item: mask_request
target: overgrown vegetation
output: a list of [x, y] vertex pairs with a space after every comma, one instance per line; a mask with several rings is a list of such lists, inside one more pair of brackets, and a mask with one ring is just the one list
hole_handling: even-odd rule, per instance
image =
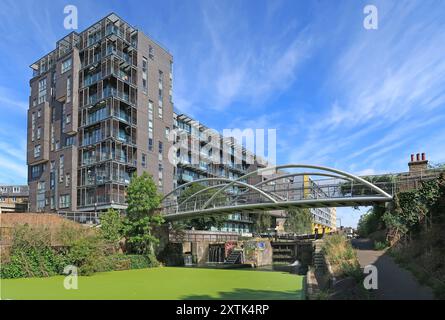
[[37, 277], [45, 277], [55, 275], [61, 273], [66, 264], [66, 261], [63, 255], [59, 255], [51, 248], [51, 232], [48, 228], [33, 229], [26, 225], [16, 227], [13, 231], [13, 242], [10, 250], [9, 261], [2, 261], [0, 273], [2, 278]]
[[350, 276], [358, 281], [362, 278], [362, 274], [355, 250], [347, 239], [343, 234], [334, 234], [325, 237], [322, 249], [323, 253], [330, 264], [334, 273], [338, 277], [346, 277]]
[[95, 229], [80, 228], [67, 225], [63, 225], [57, 230], [50, 230], [46, 228], [23, 225], [14, 227], [13, 234], [13, 240], [9, 256], [3, 259], [0, 270], [0, 278], [47, 277], [62, 274], [65, 267], [71, 265], [76, 266], [80, 275], [90, 275], [96, 272], [152, 267], [157, 265], [157, 261], [152, 261], [148, 256], [138, 255], [129, 255], [116, 252], [114, 244], [110, 244], [109, 240], [102, 237], [102, 232]]
[[386, 250], [384, 249], [388, 248], [388, 243], [383, 241], [384, 242], [380, 241], [375, 241], [374, 244], [374, 249], [379, 251], [382, 250]]
[[313, 216], [310, 211], [310, 209], [302, 208], [296, 208], [287, 211], [287, 216], [285, 224], [285, 228], [286, 232], [289, 232], [297, 234], [307, 234], [311, 233], [312, 229]]
[[394, 200], [387, 209], [376, 206], [360, 219], [358, 230], [361, 236], [369, 236], [385, 230], [386, 237], [379, 246], [391, 245], [390, 253], [395, 256], [396, 260], [411, 270], [420, 280], [433, 288], [437, 296], [441, 298], [445, 298], [445, 236], [443, 231], [445, 227], [445, 178], [443, 173], [438, 179], [423, 181], [418, 189], [400, 192], [394, 196]]
[[[10, 248], [8, 257], [2, 256], [0, 274], [1, 278], [40, 277], [45, 277], [62, 274], [65, 267], [69, 265], [77, 266], [80, 275], [90, 275], [96, 272], [154, 267], [159, 265], [154, 252], [154, 247], [159, 241], [153, 233], [154, 228], [162, 224], [164, 220], [156, 210], [159, 206], [161, 198], [151, 177], [144, 173], [141, 177], [133, 176], [128, 191], [128, 209], [126, 218], [121, 217], [120, 213], [112, 209], [101, 215], [101, 223], [100, 228], [90, 228], [68, 224], [62, 225], [58, 230], [39, 227], [31, 227], [27, 225], [16, 226], [13, 231], [12, 244]], [[119, 244], [124, 238], [126, 243], [125, 253], [121, 252]]]
[[269, 214], [261, 212], [260, 212], [256, 214], [254, 222], [254, 228], [257, 233], [265, 233], [270, 231], [272, 224], [272, 218]]
[[384, 206], [378, 206], [376, 205], [366, 213], [360, 217], [360, 219], [358, 223], [357, 230], [360, 236], [365, 237], [369, 237], [369, 235], [386, 227], [382, 218], [385, 213], [386, 209]]

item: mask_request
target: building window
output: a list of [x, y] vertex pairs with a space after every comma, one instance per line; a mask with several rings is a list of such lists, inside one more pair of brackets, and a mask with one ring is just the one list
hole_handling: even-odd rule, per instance
[[71, 70], [72, 64], [72, 59], [70, 58], [68, 59], [63, 62], [62, 61], [62, 65], [61, 72], [62, 74], [70, 70]]
[[166, 127], [165, 130], [165, 135], [166, 139], [169, 139], [170, 132], [170, 128], [168, 127]]
[[41, 116], [41, 109], [38, 109], [37, 113], [37, 117], [40, 118]]
[[69, 115], [66, 115], [66, 124], [70, 124], [71, 122], [71, 114], [67, 114]]
[[40, 145], [36, 145], [34, 148], [34, 158], [40, 157], [41, 153], [41, 147]]
[[160, 69], [158, 74], [159, 74], [158, 80], [159, 84], [159, 88], [162, 89], [163, 83], [163, 73]]
[[35, 179], [39, 177], [41, 175], [42, 171], [43, 168], [41, 164], [33, 166], [31, 168], [31, 179]]
[[149, 57], [152, 61], [154, 58], [154, 50], [152, 46], [150, 44], [149, 47]]
[[71, 204], [71, 198], [69, 194], [67, 195], [60, 195], [59, 200], [59, 208], [69, 208]]
[[142, 154], [142, 165], [145, 169], [147, 165], [146, 160], [146, 154]]
[[158, 100], [158, 115], [162, 120], [163, 114], [163, 109], [162, 111], [163, 105], [163, 73], [160, 69], [159, 72], [159, 76], [158, 83], [159, 81]]
[[35, 131], [36, 119], [34, 111], [32, 114], [32, 122], [31, 120], [32, 126], [32, 139], [30, 140], [34, 141], [35, 139]]
[[163, 110], [162, 103], [160, 103], [158, 107], [158, 115], [161, 120], [163, 117]]
[[148, 91], [148, 75], [147, 77], [148, 71], [148, 63], [147, 58], [143, 57], [142, 64], [142, 80], [143, 92], [146, 94]]
[[64, 155], [60, 155], [59, 160], [59, 182], [63, 182], [64, 176]]
[[39, 181], [37, 185], [37, 191], [40, 192], [44, 192], [45, 190], [45, 181]]
[[37, 139], [40, 139], [41, 135], [41, 127], [38, 127], [37, 130]]
[[159, 146], [158, 144], [159, 150], [159, 154], [162, 154], [163, 152], [163, 144], [160, 140], [159, 142]]
[[148, 147], [149, 151], [153, 151], [153, 140], [154, 139], [150, 138], [148, 140]]
[[71, 101], [71, 78], [69, 75], [67, 78], [66, 89], [67, 94], [66, 92], [67, 99], [66, 100], [67, 103]]
[[69, 187], [71, 182], [70, 177], [71, 179], [70, 174], [67, 173], [65, 176], [65, 186], [68, 187]]
[[74, 137], [72, 136], [68, 136], [70, 137], [66, 137], [65, 142], [65, 146], [70, 146], [74, 145]]
[[152, 101], [149, 101], [148, 108], [148, 114], [149, 122], [148, 124], [149, 138], [153, 138], [153, 105]]
[[47, 83], [46, 78], [42, 79], [41, 79], [38, 84], [38, 102], [39, 104], [45, 102], [46, 102], [47, 88]]
[[11, 192], [15, 193], [19, 193], [20, 191], [20, 187], [13, 187], [13, 191]]

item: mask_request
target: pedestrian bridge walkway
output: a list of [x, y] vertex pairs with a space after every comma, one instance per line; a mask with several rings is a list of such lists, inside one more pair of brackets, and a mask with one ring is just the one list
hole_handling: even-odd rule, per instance
[[[161, 211], [165, 218], [170, 221], [204, 215], [225, 214], [237, 212], [252, 212], [278, 210], [296, 208], [308, 208], [358, 206], [367, 206], [392, 200], [393, 185], [389, 183], [372, 183], [362, 178], [346, 172], [328, 167], [300, 164], [279, 165], [272, 168], [264, 168], [253, 171], [235, 180], [223, 178], [209, 178], [197, 180], [182, 185], [166, 195], [162, 200], [162, 207]], [[190, 186], [196, 182], [204, 186], [193, 193], [187, 191]]]

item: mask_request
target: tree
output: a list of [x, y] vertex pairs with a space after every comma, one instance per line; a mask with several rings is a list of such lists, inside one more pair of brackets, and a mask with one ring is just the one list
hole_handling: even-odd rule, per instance
[[312, 229], [313, 216], [309, 209], [303, 208], [295, 208], [287, 211], [287, 216], [285, 224], [285, 231], [290, 232], [297, 234], [307, 234], [311, 233]]
[[[204, 216], [190, 219], [175, 223], [176, 229], [179, 227], [186, 229], [209, 230], [213, 227], [217, 228], [221, 228], [227, 220], [227, 215], [213, 215], [211, 216]], [[192, 183], [189, 187], [182, 192], [178, 199], [178, 203], [180, 204], [194, 194], [204, 189], [206, 187], [199, 183]], [[208, 199], [216, 193], [215, 189], [211, 189], [203, 192], [196, 197], [200, 200], [203, 199]], [[217, 199], [224, 201], [226, 197], [225, 195], [221, 195]], [[193, 203], [196, 198], [192, 198], [190, 201]]]
[[379, 230], [383, 230], [385, 227], [384, 220], [383, 222], [382, 218], [386, 211], [385, 205], [374, 205], [368, 212], [362, 215], [358, 223], [358, 232], [360, 236], [365, 237]]
[[123, 224], [122, 219], [119, 212], [111, 208], [107, 212], [102, 214], [100, 217], [101, 226], [100, 227], [100, 233], [103, 239], [114, 244], [116, 244], [122, 238], [123, 234]]
[[431, 213], [432, 219], [435, 219], [434, 223], [441, 225], [445, 223], [445, 176], [442, 172], [438, 180], [437, 187], [437, 193], [438, 191], [437, 197], [434, 203], [431, 207]]
[[135, 173], [132, 178], [128, 187], [127, 203], [128, 201], [127, 216], [125, 223], [124, 232], [131, 251], [140, 254], [146, 254], [153, 258], [154, 256], [154, 247], [159, 241], [153, 234], [153, 228], [161, 225], [164, 221], [163, 217], [155, 210], [159, 208], [162, 196], [158, 193], [157, 188], [151, 176], [144, 172], [139, 178]]
[[261, 233], [268, 232], [271, 227], [272, 222], [272, 218], [269, 214], [265, 213], [258, 213], [255, 218], [255, 228], [256, 232]]

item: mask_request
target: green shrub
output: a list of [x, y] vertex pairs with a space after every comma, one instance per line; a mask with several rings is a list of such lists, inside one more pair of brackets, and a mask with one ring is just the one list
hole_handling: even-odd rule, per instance
[[109, 262], [112, 266], [113, 270], [119, 270], [138, 269], [155, 267], [159, 266], [159, 262], [154, 257], [154, 260], [148, 256], [144, 255], [132, 255], [116, 254], [108, 257]]
[[13, 241], [8, 261], [0, 265], [0, 278], [47, 277], [62, 274], [65, 267], [69, 265], [76, 266], [80, 275], [91, 275], [98, 272], [156, 267], [159, 263], [154, 255], [133, 255], [113, 254], [114, 250], [109, 250], [109, 242], [103, 238], [101, 234], [93, 229], [81, 229], [68, 226], [63, 226], [56, 235], [59, 246], [55, 248], [51, 246], [51, 231], [44, 228], [32, 228], [26, 225], [18, 227], [14, 230]]
[[363, 274], [359, 264], [355, 262], [348, 261], [344, 261], [340, 263], [340, 269], [342, 273], [342, 276], [347, 277], [352, 277], [357, 281], [355, 282], [360, 282], [363, 278]]
[[376, 241], [375, 243], [374, 241], [374, 249], [377, 250], [383, 250], [387, 248], [388, 246], [389, 245], [385, 242]]
[[63, 257], [58, 256], [51, 247], [51, 236], [50, 231], [46, 228], [32, 228], [26, 225], [16, 227], [13, 231], [13, 240], [9, 258], [9, 262], [2, 264], [0, 271], [0, 278], [7, 278], [32, 277], [44, 277], [56, 275], [63, 271], [64, 265], [64, 261]]
[[71, 247], [69, 247], [66, 253], [66, 261], [79, 268], [79, 273], [82, 275], [90, 275], [96, 272], [107, 271], [112, 270], [113, 266], [110, 263], [109, 259], [106, 258], [106, 247], [102, 239], [96, 235], [88, 235], [73, 242]]
[[340, 234], [325, 236], [322, 251], [331, 265], [335, 274], [338, 276], [342, 277], [353, 276], [357, 281], [361, 278], [362, 274], [357, 258], [356, 253], [352, 246], [345, 236]]
[[121, 217], [119, 212], [113, 209], [109, 209], [106, 213], [101, 214], [100, 219], [101, 224], [100, 229], [100, 234], [102, 238], [116, 246], [117, 246], [119, 241], [123, 236], [123, 220]]

